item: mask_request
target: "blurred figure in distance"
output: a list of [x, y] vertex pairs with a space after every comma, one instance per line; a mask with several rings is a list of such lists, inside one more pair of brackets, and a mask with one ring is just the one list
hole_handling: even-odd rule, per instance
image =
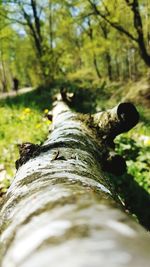
[[15, 76], [13, 79], [13, 90], [16, 91], [16, 95], [18, 93], [19, 85], [19, 81]]

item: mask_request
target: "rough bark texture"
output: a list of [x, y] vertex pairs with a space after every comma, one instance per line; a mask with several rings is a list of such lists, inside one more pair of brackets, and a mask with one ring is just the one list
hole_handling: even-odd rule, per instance
[[[115, 196], [108, 179], [104, 174], [102, 170], [102, 159], [104, 154], [108, 154], [109, 141], [111, 138], [111, 143], [116, 134], [122, 130], [127, 130], [135, 123], [130, 123], [130, 127], [126, 127], [124, 123], [127, 117], [125, 106], [120, 106], [114, 110], [92, 116], [82, 116], [71, 112], [65, 104], [60, 101], [55, 107], [53, 111], [53, 129], [47, 140], [42, 147], [36, 147], [29, 160], [20, 167], [21, 163], [13, 182], [8, 192], [0, 214], [1, 221], [0, 222], [1, 235], [0, 242], [0, 255], [2, 267], [50, 267], [48, 266], [63, 267], [128, 267], [148, 267], [150, 259], [150, 238], [144, 229], [122, 210], [121, 205], [114, 200]], [[134, 118], [138, 116], [134, 108], [133, 109]]]

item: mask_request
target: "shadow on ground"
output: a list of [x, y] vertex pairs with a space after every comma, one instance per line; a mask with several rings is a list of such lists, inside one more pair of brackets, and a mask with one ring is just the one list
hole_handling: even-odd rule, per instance
[[36, 109], [40, 111], [42, 111], [46, 108], [51, 109], [52, 103], [52, 97], [54, 93], [54, 89], [48, 86], [47, 87], [43, 87], [41, 86], [34, 90], [26, 93], [9, 97], [8, 97], [5, 99], [1, 99], [0, 102], [0, 106], [4, 106], [6, 105], [11, 107], [15, 106], [16, 107], [27, 107]]
[[80, 84], [67, 82], [58, 81], [56, 82], [55, 82], [49, 86], [40, 86], [36, 89], [32, 91], [19, 95], [8, 97], [4, 99], [0, 99], [0, 106], [4, 106], [6, 105], [12, 107], [12, 106], [21, 107], [26, 107], [38, 109], [39, 111], [43, 111], [43, 109], [47, 108], [50, 110], [52, 107], [53, 100], [55, 95], [59, 92], [60, 92], [60, 88], [66, 88], [68, 93], [74, 93], [74, 100], [71, 106], [72, 109], [78, 112], [87, 113], [91, 113], [95, 112], [96, 106], [96, 99], [97, 99], [99, 95], [104, 96], [103, 92], [102, 91], [102, 87], [94, 89], [93, 88], [85, 87], [80, 86]]
[[115, 192], [120, 196], [123, 201], [125, 205], [125, 209], [127, 209], [130, 213], [135, 214], [138, 220], [146, 229], [150, 231], [150, 196], [147, 191], [142, 188], [134, 179], [134, 177], [126, 173], [125, 174], [119, 177], [113, 176], [114, 175], [109, 175], [112, 183], [113, 183]]

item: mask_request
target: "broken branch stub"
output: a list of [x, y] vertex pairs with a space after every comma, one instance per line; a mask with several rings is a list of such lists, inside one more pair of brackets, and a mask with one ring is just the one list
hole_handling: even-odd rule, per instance
[[124, 132], [127, 132], [137, 124], [139, 120], [139, 115], [135, 107], [132, 103], [128, 103], [124, 102], [126, 103], [121, 103], [117, 106], [107, 111], [97, 113], [93, 115], [92, 116], [94, 124], [98, 127], [98, 129], [99, 133], [106, 142], [109, 145], [113, 147], [114, 146], [113, 141], [116, 136]]
[[124, 103], [120, 103], [117, 108], [117, 114], [120, 121], [120, 127], [121, 127], [123, 132], [129, 131], [132, 128], [138, 123], [139, 119], [139, 114], [136, 109], [134, 105], [131, 103], [126, 102]]
[[91, 115], [92, 121], [93, 119], [93, 124], [97, 131], [101, 145], [105, 146], [104, 147], [104, 151], [105, 151], [102, 156], [102, 166], [103, 170], [114, 174], [118, 176], [118, 175], [122, 175], [126, 170], [126, 163], [124, 159], [124, 158], [119, 155], [118, 156], [114, 150], [115, 148], [114, 138], [118, 135], [129, 130], [137, 124], [139, 119], [139, 115], [135, 107], [132, 103], [128, 103], [124, 102], [126, 103], [121, 103], [117, 106], [111, 109]]

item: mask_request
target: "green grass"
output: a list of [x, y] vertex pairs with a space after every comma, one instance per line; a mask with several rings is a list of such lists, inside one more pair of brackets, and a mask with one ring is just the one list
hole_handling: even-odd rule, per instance
[[1, 168], [0, 177], [0, 194], [2, 195], [8, 188], [15, 173], [15, 161], [19, 158], [18, 148], [18, 144], [22, 144], [24, 142], [29, 142], [39, 144], [45, 140], [48, 133], [48, 129], [50, 122], [46, 119], [45, 114], [51, 107], [52, 100], [51, 99], [52, 92], [48, 88], [44, 88], [42, 93], [42, 88], [38, 88], [37, 90], [21, 95], [12, 98], [8, 98], [0, 101], [0, 170]]

